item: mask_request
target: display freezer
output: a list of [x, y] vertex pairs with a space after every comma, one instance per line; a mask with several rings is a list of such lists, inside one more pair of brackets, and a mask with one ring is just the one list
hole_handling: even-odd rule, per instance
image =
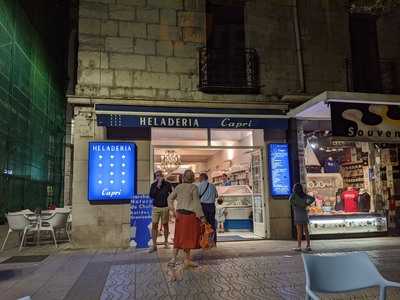
[[253, 227], [252, 212], [253, 211], [252, 204], [252, 200], [253, 194], [249, 186], [245, 185], [236, 185], [232, 186], [218, 186], [217, 189], [219, 197], [223, 199], [223, 206], [226, 207], [226, 212], [227, 212], [225, 224], [224, 225], [226, 230], [236, 230], [251, 231]]

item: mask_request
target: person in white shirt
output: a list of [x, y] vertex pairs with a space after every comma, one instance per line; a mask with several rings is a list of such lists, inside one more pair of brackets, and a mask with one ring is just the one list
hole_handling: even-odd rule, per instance
[[226, 207], [223, 206], [223, 200], [224, 199], [220, 198], [217, 200], [216, 211], [216, 216], [215, 216], [217, 223], [217, 230], [219, 233], [223, 233], [224, 231], [224, 224], [226, 217], [227, 214]]

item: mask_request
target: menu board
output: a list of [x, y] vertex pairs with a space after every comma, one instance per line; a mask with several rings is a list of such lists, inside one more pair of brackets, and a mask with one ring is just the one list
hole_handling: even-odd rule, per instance
[[89, 142], [88, 177], [88, 201], [110, 201], [112, 202], [124, 200], [129, 201], [136, 193], [136, 145], [131, 142]]
[[291, 183], [289, 161], [289, 151], [288, 144], [278, 143], [280, 144], [269, 144], [269, 161], [270, 183], [271, 195], [274, 197], [280, 197], [289, 196], [291, 192]]
[[148, 248], [152, 240], [151, 233], [152, 219], [152, 215], [153, 199], [148, 195], [135, 195], [131, 200], [131, 229], [132, 231], [130, 245], [137, 248]]

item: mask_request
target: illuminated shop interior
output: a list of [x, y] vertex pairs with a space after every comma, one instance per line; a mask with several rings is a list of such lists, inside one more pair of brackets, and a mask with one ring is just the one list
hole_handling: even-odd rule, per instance
[[[256, 239], [265, 237], [265, 217], [262, 208], [263, 195], [262, 164], [262, 149], [257, 146], [263, 144], [263, 130], [258, 130], [178, 129], [152, 128], [153, 170], [162, 170], [167, 180], [175, 186], [181, 182], [183, 173], [187, 168], [194, 171], [198, 183], [200, 173], [207, 173], [210, 182], [216, 186], [219, 195], [223, 200], [223, 205], [226, 209], [227, 215], [224, 223], [225, 233], [218, 233], [219, 241]], [[223, 174], [228, 175], [230, 186], [224, 186], [222, 179]], [[170, 225], [171, 239], [173, 238], [173, 221]]]
[[[300, 164], [300, 178], [309, 193], [315, 197], [316, 201], [309, 209], [310, 221], [309, 227], [311, 235], [337, 235], [346, 234], [363, 236], [384, 234], [396, 227], [394, 207], [400, 198], [400, 149], [398, 140], [383, 138], [381, 133], [384, 128], [388, 131], [393, 129], [388, 125], [382, 126], [389, 110], [394, 111], [400, 100], [387, 95], [362, 94], [355, 95], [351, 93], [341, 92], [324, 92], [291, 111], [288, 115], [297, 119], [298, 133], [298, 153]], [[395, 137], [395, 132], [385, 132], [386, 135]], [[397, 115], [389, 115], [397, 120]], [[354, 132], [357, 127], [355, 136], [350, 135]], [[349, 112], [353, 114], [349, 119]], [[338, 134], [332, 134], [336, 130]]]
[[387, 231], [387, 225], [385, 213], [390, 197], [400, 193], [399, 162], [399, 150], [397, 144], [379, 144], [363, 142], [346, 141], [336, 140], [328, 129], [323, 131], [304, 131], [304, 156], [307, 192], [315, 197], [316, 201], [310, 208], [310, 233], [317, 234], [362, 233], [383, 232]]

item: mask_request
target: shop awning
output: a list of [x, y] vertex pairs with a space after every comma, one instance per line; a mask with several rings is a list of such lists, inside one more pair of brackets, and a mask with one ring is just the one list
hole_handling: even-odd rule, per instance
[[285, 111], [272, 109], [252, 109], [232, 108], [182, 107], [168, 107], [146, 106], [124, 105], [96, 104], [95, 107], [98, 125], [108, 127], [162, 127], [185, 128], [224, 128], [235, 129], [268, 128], [274, 128], [286, 130], [288, 126], [288, 118]]
[[307, 121], [318, 120], [330, 120], [332, 135], [336, 137], [348, 138], [357, 141], [363, 141], [387, 143], [400, 142], [400, 95], [360, 93], [338, 92], [333, 92], [327, 91], [317, 96], [288, 113], [289, 117]]
[[400, 105], [400, 95], [383, 94], [365, 93], [343, 92], [331, 91], [327, 91], [318, 95], [301, 105], [290, 111], [289, 110], [288, 117], [293, 118], [307, 120], [331, 120], [331, 112], [329, 104], [331, 102], [353, 103], [360, 104], [371, 104], [394, 105]]

